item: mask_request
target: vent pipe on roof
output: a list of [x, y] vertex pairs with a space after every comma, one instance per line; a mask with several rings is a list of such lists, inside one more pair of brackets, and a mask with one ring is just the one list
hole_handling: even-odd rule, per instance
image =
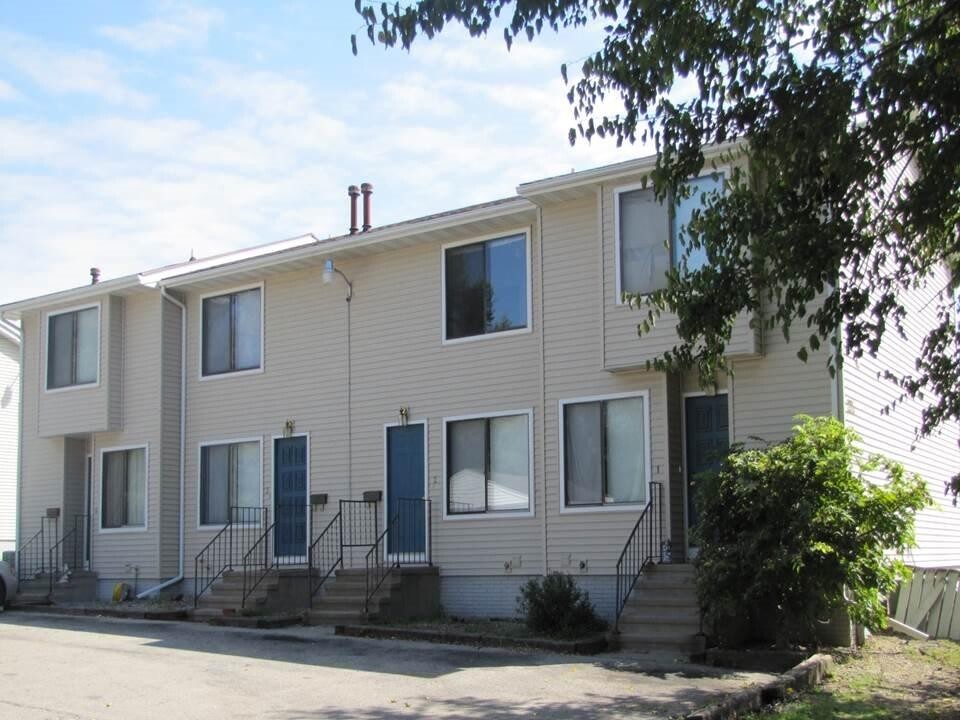
[[100, 280], [101, 270], [96, 267], [91, 267], [89, 272], [91, 277], [91, 285], [97, 284]]
[[348, 194], [350, 198], [350, 224], [349, 233], [352, 235], [358, 232], [357, 202], [360, 192], [359, 188], [355, 185], [350, 185], [348, 188]]
[[372, 184], [368, 183], [361, 183], [361, 191], [363, 195], [363, 222], [362, 231], [365, 232], [369, 231], [372, 227], [371, 212], [371, 197], [373, 190]]

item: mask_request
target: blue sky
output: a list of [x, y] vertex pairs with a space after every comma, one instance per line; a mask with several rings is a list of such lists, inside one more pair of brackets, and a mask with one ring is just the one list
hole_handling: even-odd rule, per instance
[[[601, 42], [599, 27], [543, 37], [507, 51], [499, 34], [477, 41], [456, 28], [433, 40], [418, 41], [410, 54], [369, 46], [351, 0], [220, 5], [161, 0], [142, 2], [4, 2], [0, 14], [0, 303], [86, 283], [90, 265], [102, 267], [104, 279], [186, 259], [192, 251], [201, 256], [312, 232], [321, 238], [341, 233], [348, 227], [346, 185], [373, 182], [375, 225], [511, 195], [517, 183], [645, 154], [639, 146], [618, 149], [610, 142], [567, 144], [573, 118], [558, 70], [562, 62], [575, 66]], [[361, 33], [359, 57], [350, 52], [350, 34]]]

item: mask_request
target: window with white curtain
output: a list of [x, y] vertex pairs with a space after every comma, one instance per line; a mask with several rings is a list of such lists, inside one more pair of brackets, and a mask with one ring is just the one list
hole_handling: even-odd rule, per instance
[[56, 389], [98, 383], [99, 343], [99, 307], [89, 307], [81, 309], [49, 315], [47, 327], [47, 389]]
[[223, 525], [229, 522], [231, 507], [252, 508], [262, 506], [260, 485], [261, 473], [261, 445], [256, 441], [204, 445], [200, 449], [200, 525]]
[[646, 455], [648, 427], [644, 395], [628, 397], [564, 402], [562, 406], [565, 507], [599, 506], [645, 502], [646, 494], [648, 459]]
[[620, 293], [648, 294], [667, 286], [667, 272], [672, 268], [687, 272], [697, 270], [707, 264], [708, 258], [704, 248], [692, 246], [687, 229], [695, 214], [702, 210], [707, 195], [724, 191], [724, 173], [717, 172], [691, 179], [686, 183], [690, 193], [670, 204], [658, 201], [652, 187], [617, 190], [615, 206], [617, 233], [616, 240], [619, 266], [618, 288]]
[[208, 376], [261, 368], [262, 349], [262, 305], [261, 288], [257, 287], [221, 295], [204, 298], [202, 304], [202, 375]]
[[446, 422], [447, 444], [447, 515], [459, 515], [504, 512], [528, 512], [530, 508], [530, 414], [507, 415], [450, 420]]
[[147, 501], [146, 488], [147, 467], [145, 447], [105, 451], [102, 456], [101, 499], [102, 506], [101, 525], [102, 529], [142, 528], [146, 526]]

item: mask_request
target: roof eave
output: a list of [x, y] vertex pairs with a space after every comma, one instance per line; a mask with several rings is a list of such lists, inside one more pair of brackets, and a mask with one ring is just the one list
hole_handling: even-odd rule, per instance
[[[516, 187], [518, 195], [532, 200], [540, 196], [552, 193], [579, 189], [653, 170], [656, 165], [657, 153], [639, 158], [628, 160], [618, 163], [571, 173], [567, 175], [553, 177], [521, 184]], [[746, 145], [741, 139], [703, 148], [705, 157], [708, 161], [720, 154]]]
[[127, 290], [141, 286], [139, 275], [129, 275], [92, 284], [0, 305], [0, 317], [11, 318], [20, 320], [23, 312], [35, 309], [80, 301], [100, 295]]
[[216, 266], [170, 275], [141, 275], [144, 284], [157, 287], [175, 288], [234, 274], [248, 272], [278, 264], [318, 255], [330, 255], [347, 250], [381, 244], [413, 235], [426, 233], [478, 221], [535, 209], [535, 205], [525, 198], [517, 197], [496, 205], [470, 208], [462, 212], [412, 221], [328, 240], [320, 240], [307, 246], [283, 250], [249, 259], [227, 260]]

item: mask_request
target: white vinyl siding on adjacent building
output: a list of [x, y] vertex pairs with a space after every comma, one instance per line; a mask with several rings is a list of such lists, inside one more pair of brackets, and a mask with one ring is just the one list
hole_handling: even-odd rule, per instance
[[18, 439], [20, 396], [20, 347], [5, 336], [0, 335], [0, 552], [14, 549], [16, 542], [16, 520]]
[[922, 411], [928, 402], [921, 399], [901, 397], [902, 391], [895, 383], [883, 377], [886, 370], [902, 376], [916, 373], [914, 364], [924, 336], [935, 321], [938, 295], [948, 284], [948, 271], [943, 267], [926, 281], [925, 285], [899, 297], [909, 312], [904, 323], [905, 339], [893, 330], [886, 331], [877, 357], [864, 356], [856, 360], [847, 358], [842, 370], [842, 414], [844, 421], [860, 435], [866, 452], [877, 452], [904, 464], [907, 471], [919, 473], [926, 483], [934, 506], [919, 513], [916, 524], [917, 548], [907, 553], [905, 560], [908, 564], [923, 567], [960, 567], [960, 508], [954, 506], [949, 495], [945, 494], [945, 483], [960, 470], [960, 428], [956, 422], [947, 422], [929, 437], [918, 438]]

